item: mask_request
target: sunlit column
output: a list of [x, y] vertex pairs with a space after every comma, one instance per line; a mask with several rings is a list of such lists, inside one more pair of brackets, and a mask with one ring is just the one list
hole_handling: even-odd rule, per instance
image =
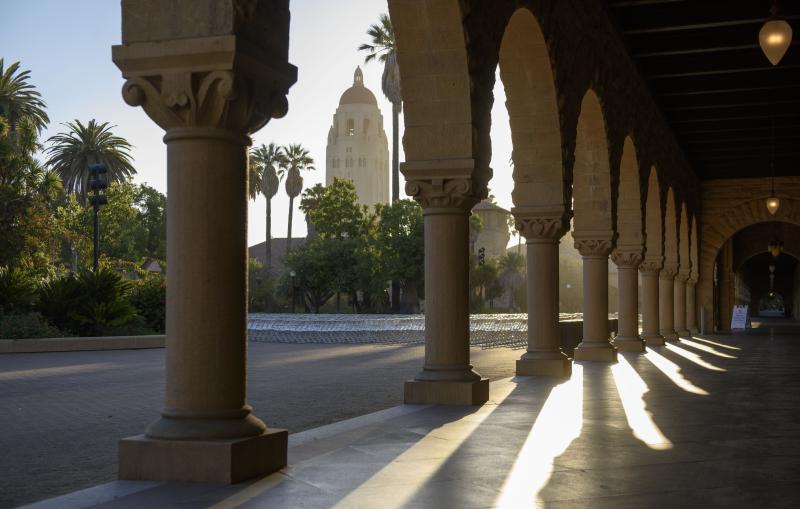
[[652, 258], [646, 258], [639, 266], [639, 270], [642, 276], [642, 332], [641, 336], [647, 345], [656, 346], [664, 344], [664, 337], [660, 334], [659, 319], [659, 276], [662, 264], [661, 257], [656, 259]]
[[[168, 200], [167, 219], [167, 331], [165, 404], [160, 418], [147, 428], [145, 435], [121, 440], [119, 452], [119, 476], [124, 479], [182, 480], [234, 482], [276, 471], [287, 463], [287, 431], [268, 429], [246, 403], [247, 293], [247, 152], [251, 141], [248, 135], [286, 113], [288, 88], [296, 79], [296, 69], [288, 63], [288, 3], [274, 0], [273, 9], [261, 11], [221, 32], [219, 23], [238, 18], [233, 5], [219, 0], [158, 4], [125, 0], [122, 7], [123, 45], [113, 47], [113, 58], [126, 79], [122, 94], [128, 105], [141, 106], [151, 119], [166, 131]], [[257, 29], [271, 36], [254, 41], [240, 36]], [[269, 62], [245, 55], [246, 50], [273, 55]], [[144, 21], [156, 18], [164, 22], [151, 24]]]
[[681, 270], [676, 276], [674, 280], [674, 328], [678, 337], [690, 337], [691, 335], [686, 325], [687, 301], [686, 303], [687, 291], [687, 281], [689, 276], [688, 272]]
[[691, 334], [697, 334], [699, 331], [697, 325], [697, 315], [696, 292], [696, 286], [698, 279], [696, 274], [692, 274], [692, 275], [687, 282], [686, 291], [686, 317], [687, 328]]
[[[430, 167], [426, 164], [404, 163], [403, 171], [407, 179], [406, 193], [419, 202], [423, 209], [424, 219], [425, 266], [425, 359], [423, 368], [414, 379], [405, 383], [405, 402], [416, 404], [445, 404], [468, 405], [481, 404], [488, 400], [489, 382], [473, 370], [470, 364], [469, 337], [469, 223], [470, 209], [480, 199], [473, 194], [472, 183], [468, 178], [448, 180], [423, 178]], [[422, 171], [416, 170], [415, 164], [423, 167]]]
[[674, 280], [677, 270], [673, 267], [665, 265], [659, 273], [659, 316], [660, 334], [664, 337], [665, 341], [676, 341], [678, 337], [674, 329]]
[[581, 238], [577, 232], [573, 236], [575, 240], [575, 248], [582, 254], [583, 264], [583, 337], [581, 343], [575, 348], [574, 357], [575, 361], [598, 361], [615, 362], [617, 357], [617, 350], [610, 340], [610, 333], [608, 321], [608, 257], [613, 246], [610, 238]]
[[645, 343], [639, 334], [638, 313], [638, 273], [637, 268], [642, 260], [641, 250], [637, 251], [629, 251], [616, 249], [611, 257], [618, 269], [618, 296], [619, 300], [618, 327], [618, 333], [613, 343], [619, 351], [626, 351], [643, 352], [645, 348]]
[[516, 363], [516, 374], [521, 375], [543, 375], [568, 376], [571, 372], [572, 363], [560, 346], [559, 315], [559, 240], [565, 232], [563, 217], [528, 217], [514, 208], [517, 229], [527, 240], [527, 297], [528, 319], [528, 341], [527, 350]]

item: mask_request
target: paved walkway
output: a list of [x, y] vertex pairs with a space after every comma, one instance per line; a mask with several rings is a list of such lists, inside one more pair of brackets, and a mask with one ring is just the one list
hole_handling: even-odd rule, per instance
[[797, 507], [800, 503], [800, 381], [796, 371], [800, 345], [797, 337], [729, 336], [701, 337], [649, 350], [645, 355], [625, 354], [615, 366], [597, 363], [576, 364], [572, 379], [558, 383], [541, 378], [521, 377], [492, 384], [492, 402], [480, 408], [403, 406], [382, 413], [294, 436], [290, 443], [290, 467], [259, 481], [231, 486], [191, 483], [114, 482], [39, 507], [88, 506], [123, 508], [208, 507], [378, 507], [451, 508], [532, 507], [537, 503], [556, 508]]
[[[156, 418], [163, 404], [164, 349], [0, 355], [0, 508], [12, 507], [116, 479], [117, 441], [121, 438], [142, 433], [146, 426]], [[249, 343], [249, 400], [258, 416], [273, 427], [286, 428], [293, 433], [402, 404], [402, 384], [420, 369], [423, 355], [423, 346], [329, 345], [299, 345], [255, 343]], [[496, 379], [512, 375], [519, 350], [498, 348], [490, 350], [473, 349], [473, 362], [483, 375]]]

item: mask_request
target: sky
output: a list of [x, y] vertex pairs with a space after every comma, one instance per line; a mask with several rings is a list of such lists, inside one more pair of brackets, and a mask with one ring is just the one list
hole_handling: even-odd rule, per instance
[[[77, 119], [87, 121], [92, 118], [115, 125], [114, 133], [127, 139], [134, 147], [132, 153], [137, 171], [134, 182], [148, 184], [166, 193], [166, 152], [162, 141], [163, 131], [140, 109], [125, 105], [120, 93], [123, 82], [120, 72], [111, 60], [111, 46], [120, 43], [120, 2], [116, 0], [14, 0], [4, 2], [0, 26], [0, 57], [8, 64], [17, 61], [31, 72], [30, 80], [42, 94], [51, 121], [41, 140], [64, 130], [63, 123]], [[289, 111], [286, 117], [272, 121], [253, 136], [254, 145], [300, 143], [309, 149], [318, 170], [304, 174], [304, 187], [325, 181], [325, 153], [327, 134], [340, 96], [352, 83], [355, 66], [362, 65], [365, 85], [374, 92], [384, 117], [384, 128], [391, 137], [391, 105], [381, 93], [381, 63], [363, 64], [364, 54], [356, 50], [360, 43], [367, 42], [366, 29], [388, 10], [385, 0], [347, 0], [345, 10], [342, 3], [325, 0], [293, 0], [291, 4], [290, 63], [298, 67], [298, 80], [288, 95]], [[495, 94], [492, 136], [494, 177], [489, 187], [500, 206], [510, 209], [513, 183], [508, 162], [511, 156], [511, 139], [503, 89], [499, 79]], [[248, 246], [263, 242], [265, 237], [265, 200], [261, 198], [249, 203]], [[286, 237], [289, 200], [282, 188], [273, 200], [273, 237]], [[292, 232], [294, 237], [304, 236], [307, 228], [297, 207]], [[401, 175], [401, 198], [405, 195]], [[403, 162], [402, 145], [399, 158]]]

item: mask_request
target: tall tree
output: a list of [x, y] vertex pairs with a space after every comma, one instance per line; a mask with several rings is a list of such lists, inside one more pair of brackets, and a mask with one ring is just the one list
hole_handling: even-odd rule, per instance
[[263, 144], [250, 150], [249, 171], [249, 194], [251, 199], [255, 200], [260, 194], [266, 198], [266, 223], [265, 258], [267, 272], [272, 268], [271, 243], [271, 200], [278, 192], [281, 180], [285, 174], [286, 157], [282, 147], [270, 142], [268, 146]]
[[131, 144], [123, 138], [114, 135], [108, 122], [98, 123], [94, 118], [85, 125], [78, 120], [64, 124], [68, 131], [53, 136], [46, 141], [50, 144], [46, 151], [49, 156], [46, 164], [59, 174], [64, 183], [64, 187], [67, 192], [76, 194], [80, 201], [84, 202], [88, 188], [87, 184], [89, 176], [88, 165], [102, 163], [108, 166], [108, 181], [122, 183], [137, 172], [132, 165]]
[[399, 68], [397, 62], [395, 40], [392, 24], [388, 14], [380, 14], [378, 23], [370, 26], [366, 33], [370, 38], [370, 43], [361, 44], [357, 50], [367, 52], [364, 63], [368, 63], [376, 59], [384, 64], [382, 79], [382, 90], [385, 96], [392, 104], [392, 202], [399, 200], [399, 115], [402, 111], [402, 101]]
[[15, 62], [5, 69], [4, 60], [0, 57], [0, 115], [7, 119], [11, 132], [15, 131], [19, 120], [24, 117], [29, 118], [36, 130], [40, 131], [50, 122], [45, 110], [45, 103], [42, 99], [40, 94], [28, 80], [31, 72], [27, 70], [20, 72], [20, 62]]
[[286, 172], [287, 176], [285, 186], [286, 192], [290, 199], [289, 204], [288, 227], [287, 234], [286, 253], [288, 254], [291, 248], [292, 234], [293, 208], [294, 199], [301, 193], [303, 185], [303, 179], [300, 171], [309, 170], [315, 170], [314, 161], [307, 149], [303, 148], [301, 144], [290, 144], [284, 148], [285, 160], [282, 167]]

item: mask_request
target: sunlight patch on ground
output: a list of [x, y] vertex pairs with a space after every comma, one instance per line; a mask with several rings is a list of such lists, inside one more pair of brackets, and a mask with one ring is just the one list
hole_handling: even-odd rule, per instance
[[652, 418], [652, 414], [647, 410], [643, 397], [649, 391], [649, 387], [625, 358], [620, 354], [617, 364], [610, 367], [625, 413], [628, 424], [636, 438], [643, 442], [652, 449], [659, 450], [671, 449], [674, 445], [661, 431]]
[[729, 359], [735, 359], [738, 357], [721, 352], [710, 346], [685, 339], [681, 338], [680, 337], [679, 341], [684, 344], [696, 349], [706, 352], [719, 357]]
[[503, 508], [532, 507], [543, 502], [537, 499], [539, 493], [550, 479], [555, 458], [564, 453], [574, 439], [580, 436], [583, 422], [583, 366], [574, 363], [571, 379], [553, 388], [541, 410], [504, 483], [499, 497], [494, 506]]
[[693, 340], [699, 341], [716, 346], [732, 350], [741, 350], [741, 348], [734, 346], [721, 343], [703, 338], [695, 336], [691, 336]]
[[681, 373], [681, 368], [673, 362], [649, 348], [643, 356], [649, 361], [674, 383], [678, 387], [690, 393], [705, 396], [710, 394], [707, 391], [695, 385], [684, 377]]
[[669, 350], [694, 363], [700, 366], [713, 371], [724, 372], [728, 370], [712, 364], [704, 360], [697, 354], [668, 343], [664, 346]]
[[0, 372], [0, 381], [27, 379], [34, 379], [48, 377], [89, 373], [110, 370], [119, 366], [114, 363], [92, 363], [86, 364], [54, 367], [23, 370]]

